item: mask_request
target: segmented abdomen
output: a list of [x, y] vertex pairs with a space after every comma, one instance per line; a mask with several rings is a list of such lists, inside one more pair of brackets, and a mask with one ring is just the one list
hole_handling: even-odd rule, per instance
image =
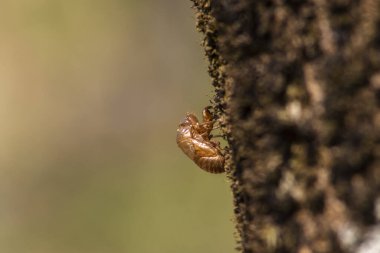
[[223, 173], [224, 171], [224, 160], [223, 156], [219, 155], [217, 155], [213, 157], [201, 157], [197, 160], [195, 160], [195, 163], [202, 169], [208, 172], [213, 173]]

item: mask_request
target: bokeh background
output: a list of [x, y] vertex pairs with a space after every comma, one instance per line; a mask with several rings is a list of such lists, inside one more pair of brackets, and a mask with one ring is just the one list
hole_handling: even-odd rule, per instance
[[0, 3], [0, 225], [0, 253], [90, 253], [199, 252], [234, 252], [232, 198], [225, 175], [212, 175], [198, 169], [176, 146], [175, 139], [177, 124], [187, 110], [199, 114], [212, 97], [212, 89], [207, 72], [207, 64], [200, 46], [201, 35], [195, 31], [195, 20], [190, 1], [157, 0], [32, 0], [5, 0]]

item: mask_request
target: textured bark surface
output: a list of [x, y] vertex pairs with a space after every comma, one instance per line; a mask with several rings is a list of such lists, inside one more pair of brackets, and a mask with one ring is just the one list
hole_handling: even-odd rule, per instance
[[205, 36], [203, 45], [210, 62], [209, 71], [216, 89], [215, 108], [230, 146], [227, 156], [226, 170], [231, 181], [234, 198], [237, 230], [240, 236], [239, 244], [243, 252], [361, 252], [380, 252], [380, 88], [380, 0], [295, 0], [289, 1], [271, 0], [193, 0], [197, 13], [197, 26]]

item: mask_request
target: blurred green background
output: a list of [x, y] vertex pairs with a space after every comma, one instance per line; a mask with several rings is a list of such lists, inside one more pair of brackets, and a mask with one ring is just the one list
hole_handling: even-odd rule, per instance
[[0, 252], [9, 253], [137, 253], [154, 252], [159, 253], [234, 252], [232, 198], [225, 175], [214, 175], [201, 171], [178, 149], [175, 140], [177, 124], [186, 111], [195, 111], [198, 115], [213, 95], [207, 71], [207, 64], [200, 46], [201, 35], [196, 32], [194, 14], [189, 0], [174, 1], [90, 0], [5, 0], [0, 3], [0, 222]]

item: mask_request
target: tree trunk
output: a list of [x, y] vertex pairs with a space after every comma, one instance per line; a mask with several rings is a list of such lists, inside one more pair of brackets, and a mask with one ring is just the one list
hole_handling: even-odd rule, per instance
[[260, 0], [193, 0], [197, 15], [197, 26], [204, 35], [204, 47], [210, 62], [209, 69], [216, 92], [214, 103], [216, 111], [229, 145], [226, 157], [226, 168], [234, 196], [237, 231], [240, 236], [239, 246], [243, 252], [297, 252], [301, 253], [322, 252], [380, 252], [380, 94], [380, 0]]

